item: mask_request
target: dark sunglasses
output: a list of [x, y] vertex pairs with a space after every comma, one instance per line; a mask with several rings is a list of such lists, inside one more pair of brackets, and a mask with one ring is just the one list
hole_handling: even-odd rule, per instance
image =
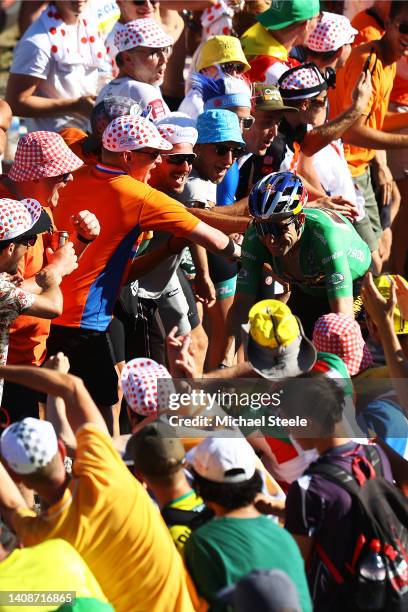
[[246, 130], [250, 129], [253, 125], [255, 121], [255, 118], [251, 116], [243, 118], [239, 118], [239, 121], [241, 128]]
[[[133, 4], [136, 6], [142, 6], [146, 4], [147, 4], [147, 0], [133, 0]], [[157, 4], [160, 1], [158, 0], [150, 0], [150, 3], [153, 5]]]
[[328, 98], [326, 97], [325, 96], [324, 100], [312, 99], [310, 101], [311, 105], [315, 107], [321, 108], [325, 108], [326, 107]]
[[245, 147], [229, 147], [225, 145], [219, 144], [215, 144], [215, 150], [217, 155], [220, 156], [224, 156], [228, 154], [229, 153], [231, 153], [232, 157], [232, 158], [236, 159], [243, 155], [245, 151]]
[[162, 158], [163, 157], [166, 159], [167, 163], [174, 165], [181, 165], [185, 163], [189, 164], [187, 165], [192, 165], [197, 156], [194, 152], [190, 154], [162, 154]]
[[239, 74], [243, 73], [245, 69], [245, 65], [241, 63], [231, 62], [226, 62], [219, 65], [224, 73], [228, 73], [235, 72]]
[[31, 246], [31, 247], [35, 245], [37, 240], [37, 236], [33, 236], [24, 238], [20, 239], [13, 240], [16, 244], [20, 244], [27, 247]]
[[142, 149], [137, 149], [139, 150], [133, 150], [132, 153], [141, 154], [147, 155], [148, 156], [152, 158], [152, 160], [155, 160], [156, 159], [162, 154], [161, 151], [156, 151], [152, 152], [150, 151], [146, 151]]
[[254, 227], [256, 232], [259, 237], [273, 236], [274, 238], [278, 238], [284, 235], [289, 227], [294, 223], [294, 219], [288, 223], [284, 224], [277, 224], [270, 222], [262, 222], [254, 221]]
[[396, 24], [396, 26], [398, 30], [401, 34], [408, 34], [408, 22], [401, 22], [403, 23]]
[[67, 183], [69, 180], [71, 176], [71, 173], [69, 172], [61, 175], [59, 175], [55, 177], [54, 178], [60, 182]]

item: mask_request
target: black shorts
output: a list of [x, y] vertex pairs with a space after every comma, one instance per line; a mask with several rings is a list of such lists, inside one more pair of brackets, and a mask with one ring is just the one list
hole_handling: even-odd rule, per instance
[[68, 358], [70, 362], [70, 373], [82, 378], [84, 383], [96, 404], [105, 406], [114, 405], [118, 400], [118, 378], [115, 366], [115, 359], [111, 341], [107, 332], [93, 331], [80, 328], [74, 328], [56, 325], [51, 325], [51, 330], [47, 345], [47, 351], [50, 356], [62, 351]]
[[1, 406], [6, 413], [0, 413], [0, 428], [4, 430], [4, 425], [10, 424], [21, 420], [28, 417], [39, 418], [39, 408], [38, 403], [47, 401], [45, 395], [22, 385], [5, 381]]

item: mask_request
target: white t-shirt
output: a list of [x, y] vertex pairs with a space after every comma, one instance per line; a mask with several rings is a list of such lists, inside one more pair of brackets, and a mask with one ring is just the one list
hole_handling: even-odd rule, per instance
[[[77, 98], [81, 96], [96, 94], [98, 78], [98, 66], [86, 64], [79, 59], [78, 63], [72, 62], [57, 61], [56, 56], [52, 51], [52, 41], [44, 20], [41, 15], [26, 32], [16, 47], [10, 72], [14, 74], [21, 74], [35, 77], [41, 80], [34, 95], [41, 97], [58, 99], [65, 98]], [[59, 131], [67, 125], [85, 130], [88, 125], [88, 118], [76, 113], [55, 115], [27, 119], [27, 126], [29, 131], [43, 130], [54, 131]], [[78, 38], [78, 24], [71, 25], [63, 24], [64, 33], [64, 44], [66, 40], [72, 45], [71, 54], [79, 58], [83, 55], [84, 43]], [[83, 15], [82, 19], [88, 17], [88, 31], [94, 25], [97, 38], [97, 21], [89, 8]], [[57, 28], [61, 22], [54, 21]], [[44, 12], [48, 11], [47, 7]]]
[[115, 78], [106, 85], [105, 85], [98, 95], [96, 102], [97, 104], [104, 99], [111, 96], [121, 96], [133, 99], [140, 104], [143, 110], [149, 105], [151, 108], [151, 118], [155, 120], [160, 119], [170, 114], [170, 109], [164, 101], [161, 92], [159, 88], [149, 84], [136, 81], [127, 76]]
[[313, 155], [312, 159], [314, 167], [319, 177], [321, 183], [328, 195], [337, 196], [341, 196], [345, 199], [355, 204], [356, 202], [356, 195], [351, 175], [346, 161], [344, 155], [343, 145], [341, 140], [336, 140]]
[[182, 112], [195, 119], [204, 111], [204, 103], [201, 95], [194, 89], [190, 89], [181, 103], [178, 110], [180, 112]]

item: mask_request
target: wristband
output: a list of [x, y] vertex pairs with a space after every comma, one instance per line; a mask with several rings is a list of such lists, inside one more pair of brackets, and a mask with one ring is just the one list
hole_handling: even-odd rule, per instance
[[230, 257], [234, 256], [235, 252], [235, 246], [236, 246], [234, 242], [230, 237], [227, 246], [223, 249], [221, 251], [222, 255], [226, 257]]
[[88, 239], [84, 237], [78, 233], [77, 232], [77, 237], [79, 241], [87, 245], [94, 241], [89, 239]]

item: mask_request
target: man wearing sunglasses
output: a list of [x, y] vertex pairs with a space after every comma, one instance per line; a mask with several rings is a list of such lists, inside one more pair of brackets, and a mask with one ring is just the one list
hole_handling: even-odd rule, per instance
[[[62, 277], [56, 266], [47, 266], [37, 273], [32, 282], [17, 282], [16, 277], [20, 264], [26, 255], [29, 247], [34, 245], [39, 234], [49, 231], [52, 226], [51, 220], [38, 201], [31, 198], [26, 198], [19, 201], [9, 198], [0, 198], [0, 308], [1, 312], [0, 347], [0, 364], [5, 365], [7, 361], [9, 342], [9, 332], [12, 322], [23, 313], [35, 319], [39, 317], [46, 319], [54, 318], [62, 313], [62, 295], [59, 287]], [[3, 399], [3, 387], [4, 381], [0, 379], [0, 403], [7, 409], [11, 422], [28, 415], [26, 411], [30, 408], [23, 403], [19, 405], [19, 413], [15, 411], [16, 407]], [[76, 266], [75, 262], [71, 269]]]
[[[14, 161], [8, 174], [0, 177], [0, 196], [21, 200], [31, 198], [39, 201], [53, 222], [53, 213], [58, 204], [60, 194], [73, 179], [73, 173], [82, 166], [82, 162], [69, 148], [59, 134], [39, 131], [30, 133], [19, 140]], [[38, 236], [36, 242], [28, 245], [19, 263], [18, 274], [36, 288], [35, 275], [47, 264], [47, 269], [53, 270], [60, 279], [71, 272], [77, 265], [77, 259], [86, 248], [89, 241], [95, 239], [99, 233], [99, 225], [95, 216], [85, 209], [80, 211], [59, 229], [69, 231], [69, 241], [63, 246], [52, 252], [51, 247], [50, 234], [45, 233]], [[50, 320], [22, 315], [11, 325], [8, 362], [17, 365], [42, 365], [46, 355], [46, 342], [50, 328]], [[38, 416], [38, 396], [20, 386], [6, 383], [4, 391], [4, 400], [13, 420], [21, 418], [23, 407], [25, 416]]]
[[254, 219], [245, 236], [242, 251], [242, 264], [237, 283], [237, 294], [229, 317], [229, 335], [224, 354], [224, 364], [230, 364], [240, 339], [240, 326], [245, 320], [247, 311], [255, 301], [259, 291], [264, 264], [270, 268], [272, 276], [283, 285], [283, 294], [277, 297], [283, 301], [288, 302], [294, 313], [301, 317], [306, 334], [310, 336], [315, 322], [320, 315], [330, 311], [348, 314], [353, 318], [353, 282], [364, 275], [371, 263], [371, 255], [368, 247], [344, 216], [330, 210], [304, 209], [307, 199], [307, 192], [300, 178], [289, 172], [281, 172], [268, 175], [259, 181], [252, 190], [249, 199], [249, 210]]
[[116, 61], [119, 69], [118, 76], [102, 88], [97, 98], [97, 103], [110, 96], [122, 96], [132, 98], [144, 108], [150, 107], [152, 119], [157, 120], [169, 114], [170, 110], [162, 98], [160, 87], [163, 82], [168, 60], [171, 54], [174, 41], [153, 19], [147, 18], [133, 21], [127, 23], [115, 34], [115, 45], [117, 49]]

